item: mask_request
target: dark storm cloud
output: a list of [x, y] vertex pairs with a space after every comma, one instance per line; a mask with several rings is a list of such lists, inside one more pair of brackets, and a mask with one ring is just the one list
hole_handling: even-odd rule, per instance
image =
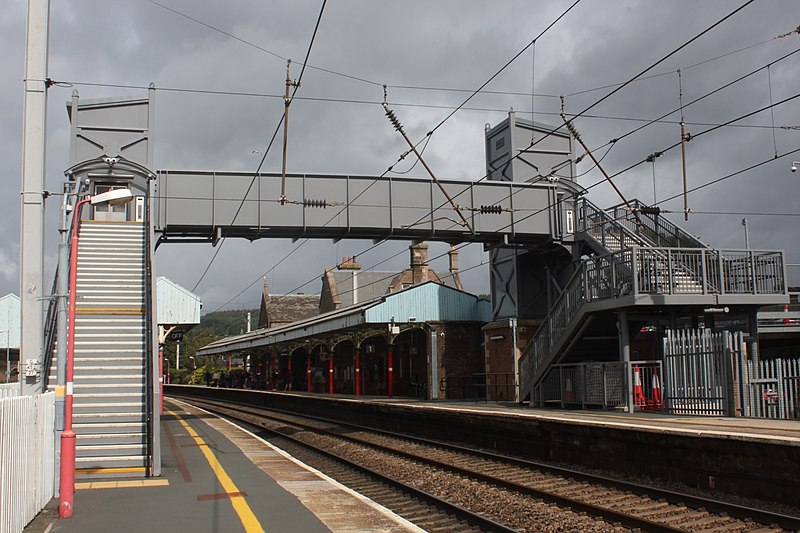
[[[144, 0], [134, 2], [83, 0], [51, 6], [50, 77], [56, 80], [240, 92], [267, 94], [274, 97], [221, 96], [157, 91], [156, 165], [160, 168], [255, 170], [282, 113], [286, 58], [293, 59], [292, 78], [298, 76], [320, 5], [320, 1], [199, 3], [187, 0], [158, 0], [166, 6], [276, 54], [272, 55]], [[379, 175], [407, 149], [380, 109], [384, 83], [389, 84], [389, 99], [411, 137], [418, 141], [451, 111], [470, 93], [409, 89], [400, 86], [476, 89], [572, 2], [488, 1], [393, 2], [329, 1], [309, 63], [343, 75], [308, 68], [291, 112], [289, 170]], [[566, 112], [577, 113], [613, 89], [572, 94], [628, 79], [743, 3], [730, 1], [584, 1], [536, 43], [534, 71], [529, 50], [486, 88], [523, 95], [479, 94], [435, 132], [424, 155], [439, 177], [479, 179], [484, 175], [483, 126], [501, 121], [512, 106], [519, 115], [530, 118], [532, 77], [538, 94], [566, 95]], [[633, 83], [588, 113], [618, 119], [578, 118], [575, 123], [589, 147], [596, 148], [641, 124], [626, 119], [651, 119], [678, 107], [677, 68], [683, 69], [684, 103], [800, 47], [800, 35], [770, 40], [800, 24], [800, 5], [794, 0], [758, 1], [648, 73], [665, 75]], [[0, 155], [7, 164], [2, 186], [10, 219], [4, 218], [3, 264], [12, 263], [11, 270], [0, 270], [0, 292], [17, 292], [18, 201], [25, 1], [13, 0], [0, 17], [5, 114], [0, 136]], [[796, 213], [797, 175], [787, 171], [795, 155], [690, 194], [689, 206], [696, 211], [748, 213]], [[256, 305], [262, 274], [300, 243], [263, 240], [256, 243], [228, 241], [197, 290], [211, 311], [233, 297], [235, 307]], [[772, 128], [727, 128], [697, 138], [687, 145], [687, 176], [692, 188], [774, 156]], [[692, 134], [730, 119], [769, 104], [769, 80], [774, 102], [798, 92], [799, 54], [748, 80], [684, 110]], [[317, 241], [303, 245], [298, 252], [267, 275], [274, 290], [314, 292], [323, 267], [371, 247], [371, 243]], [[657, 124], [618, 142], [602, 163], [612, 174], [678, 141], [678, 124]], [[743, 247], [741, 215], [692, 215], [688, 223], [682, 222], [682, 200], [676, 199], [662, 205], [678, 212], [671, 217], [714, 247]], [[58, 191], [62, 168], [67, 166], [68, 128], [64, 106], [72, 88], [51, 88], [49, 101], [48, 188]], [[798, 217], [749, 215], [750, 242], [753, 247], [786, 249], [789, 261], [800, 264], [800, 233], [794, 230]], [[177, 245], [157, 252], [158, 272], [191, 289], [216, 251], [207, 246]], [[658, 200], [681, 193], [680, 152], [673, 149], [656, 161]], [[653, 201], [652, 166], [646, 163], [616, 178], [625, 195]], [[406, 243], [386, 244], [362, 256], [361, 263], [369, 267], [398, 252], [400, 256], [376, 268], [393, 271], [407, 265]], [[534, 101], [535, 119], [558, 124], [559, 99], [541, 96]], [[774, 109], [775, 125], [800, 125], [800, 99]], [[777, 129], [775, 140], [780, 153], [799, 148], [800, 130]], [[138, 93], [134, 90], [76, 85], [83, 98]], [[588, 197], [604, 207], [620, 202], [607, 184], [592, 187]], [[486, 265], [467, 271], [468, 290], [488, 291]], [[57, 202], [48, 203], [48, 264], [54, 254]], [[486, 261], [479, 246], [469, 246], [461, 255], [462, 270]], [[263, 169], [279, 170], [280, 135]], [[763, 112], [742, 124], [772, 126], [772, 115]], [[690, 69], [694, 64], [767, 40], [759, 46]], [[602, 180], [595, 170], [579, 180], [586, 187]], [[431, 256], [445, 253], [446, 245], [431, 245]], [[446, 269], [446, 259], [438, 259], [435, 268]], [[798, 283], [800, 268], [789, 271]], [[411, 175], [425, 175], [419, 166]], [[234, 299], [252, 281], [253, 287]], [[408, 159], [396, 169], [408, 169]]]

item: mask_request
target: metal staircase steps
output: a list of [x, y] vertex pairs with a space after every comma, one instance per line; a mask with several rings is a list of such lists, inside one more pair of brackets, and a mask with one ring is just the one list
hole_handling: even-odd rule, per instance
[[[521, 397], [534, 396], [534, 390], [552, 365], [561, 361], [580, 339], [587, 326], [598, 313], [607, 313], [628, 307], [645, 305], [658, 306], [681, 305], [710, 306], [731, 303], [754, 305], [763, 305], [783, 299], [786, 289], [783, 273], [783, 257], [781, 252], [749, 250], [743, 251], [713, 250], [636, 200], [632, 203], [639, 217], [635, 218], [628, 205], [602, 210], [583, 198], [579, 202], [576, 238], [589, 247], [583, 254], [591, 254], [589, 258], [582, 260], [520, 358]], [[612, 324], [608, 335], [618, 334]]]
[[143, 475], [147, 462], [146, 370], [145, 277], [144, 272], [145, 244], [143, 223], [83, 221], [80, 231], [77, 271], [73, 411], [76, 436], [76, 467], [78, 475], [102, 476], [105, 471], [117, 474]]

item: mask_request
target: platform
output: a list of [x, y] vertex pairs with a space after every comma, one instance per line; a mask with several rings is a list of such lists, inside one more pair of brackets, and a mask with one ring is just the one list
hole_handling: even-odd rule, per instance
[[201, 532], [293, 532], [420, 531], [416, 527], [382, 507], [290, 457], [257, 436], [216, 416], [174, 400], [166, 400], [162, 422], [162, 440], [163, 474], [160, 478], [94, 481], [76, 484], [74, 517], [56, 520], [56, 512], [52, 505], [26, 528], [24, 532], [72, 533], [185, 531]]

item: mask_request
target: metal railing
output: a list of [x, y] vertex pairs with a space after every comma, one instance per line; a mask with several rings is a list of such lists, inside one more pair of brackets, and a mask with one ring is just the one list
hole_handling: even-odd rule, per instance
[[572, 407], [608, 409], [618, 407], [624, 407], [627, 403], [627, 396], [626, 367], [624, 362], [609, 362], [605, 363], [586, 363], [555, 365], [551, 366], [542, 381], [536, 399], [541, 406], [557, 406], [563, 408]]
[[800, 419], [800, 357], [792, 357], [756, 361], [747, 361], [749, 379], [744, 410], [745, 416], [785, 419]]
[[441, 379], [440, 384], [440, 391], [445, 392], [445, 398], [449, 400], [494, 401], [514, 401], [515, 395], [514, 373], [475, 373], [470, 376], [454, 376]]
[[584, 232], [594, 238], [606, 249], [613, 252], [637, 245], [648, 246], [653, 243], [644, 239], [635, 231], [636, 227], [632, 228], [615, 218], [605, 210], [600, 208], [583, 197], [578, 203], [578, 232]]
[[154, 331], [153, 326], [153, 305], [154, 301], [152, 284], [153, 276], [151, 258], [152, 253], [151, 238], [151, 218], [150, 199], [148, 196], [145, 200], [145, 212], [143, 257], [144, 265], [144, 277], [145, 341], [144, 365], [145, 379], [146, 438], [146, 473], [147, 477], [154, 475], [154, 433], [157, 429], [155, 425], [154, 400], [154, 359], [157, 355], [157, 348], [154, 344], [153, 339]]
[[523, 397], [534, 383], [539, 380], [547, 366], [553, 363], [568, 340], [576, 338], [575, 331], [587, 304], [602, 300], [611, 300], [625, 296], [650, 295], [723, 295], [751, 295], [782, 294], [786, 293], [783, 253], [779, 251], [736, 250], [731, 251], [696, 248], [648, 248], [634, 247], [622, 251], [586, 259], [581, 262], [520, 359], [520, 380]]
[[697, 238], [691, 235], [661, 215], [658, 210], [646, 205], [637, 199], [633, 199], [629, 204], [638, 214], [638, 221], [627, 204], [620, 204], [612, 207], [607, 210], [610, 217], [633, 233], [648, 241], [652, 245], [662, 247], [697, 248], [707, 248], [709, 247]]
[[54, 441], [53, 436], [55, 418], [54, 391], [42, 394], [0, 398], [0, 481], [0, 533], [19, 533], [53, 497], [55, 489]]

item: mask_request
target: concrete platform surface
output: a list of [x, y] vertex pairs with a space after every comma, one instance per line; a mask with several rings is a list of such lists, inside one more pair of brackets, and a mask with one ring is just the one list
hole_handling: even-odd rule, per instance
[[162, 477], [141, 480], [113, 480], [76, 483], [74, 517], [58, 520], [56, 501], [52, 503], [25, 529], [26, 533], [174, 532], [185, 531], [194, 533], [213, 532], [351, 532], [370, 531], [391, 533], [420, 530], [391, 512], [292, 458], [255, 435], [211, 414], [176, 400], [166, 400], [162, 423]]

